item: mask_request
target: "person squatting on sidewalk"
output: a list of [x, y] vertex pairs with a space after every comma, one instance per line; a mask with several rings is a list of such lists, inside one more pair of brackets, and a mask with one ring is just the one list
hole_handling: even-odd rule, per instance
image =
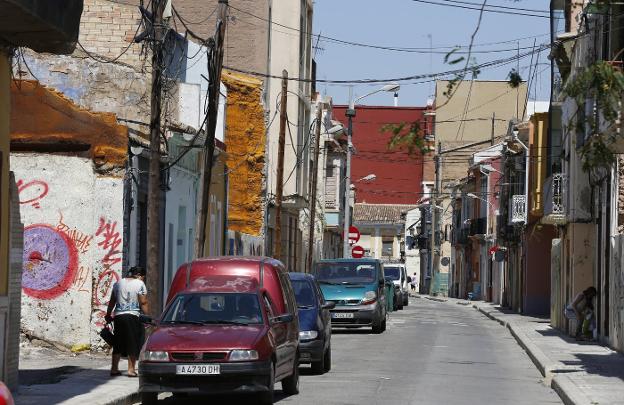
[[591, 286], [586, 289], [577, 295], [571, 303], [567, 305], [564, 312], [567, 319], [576, 319], [576, 335], [577, 340], [591, 339], [593, 329], [595, 328], [593, 298], [597, 296], [597, 291], [595, 287]]
[[[131, 267], [124, 278], [114, 284], [105, 319], [108, 323], [112, 322], [114, 327], [114, 337], [112, 361], [110, 376], [121, 376], [118, 365], [121, 357], [128, 357], [128, 377], [137, 377], [136, 363], [145, 338], [145, 329], [139, 318], [141, 310], [145, 315], [148, 311], [147, 290], [144, 282], [145, 278], [145, 269], [138, 267]], [[114, 309], [114, 317], [110, 316]]]

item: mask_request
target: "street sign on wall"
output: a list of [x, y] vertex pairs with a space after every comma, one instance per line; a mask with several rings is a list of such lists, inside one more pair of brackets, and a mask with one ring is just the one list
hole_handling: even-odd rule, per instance
[[358, 245], [357, 245], [352, 248], [352, 252], [351, 253], [353, 258], [362, 258], [364, 255], [364, 248]]

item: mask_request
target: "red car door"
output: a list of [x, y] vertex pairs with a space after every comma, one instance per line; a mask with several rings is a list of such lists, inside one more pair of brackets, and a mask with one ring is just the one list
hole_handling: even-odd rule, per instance
[[269, 297], [265, 293], [264, 298], [264, 302], [269, 321], [269, 334], [272, 342], [275, 348], [275, 358], [276, 356], [275, 372], [276, 380], [280, 378], [285, 372], [291, 373], [285, 369], [288, 365], [287, 360], [287, 331], [286, 324], [279, 322], [272, 321], [276, 316], [276, 310]]

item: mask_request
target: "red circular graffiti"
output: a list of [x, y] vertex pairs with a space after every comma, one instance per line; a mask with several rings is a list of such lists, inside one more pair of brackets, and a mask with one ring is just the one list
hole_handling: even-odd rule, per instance
[[18, 186], [18, 193], [21, 193], [24, 189], [38, 185], [42, 188], [40, 194], [28, 200], [22, 201], [20, 199], [20, 204], [26, 204], [34, 202], [40, 200], [48, 194], [49, 189], [48, 185], [44, 181], [38, 180], [34, 180], [24, 184]]
[[24, 227], [24, 250], [25, 264], [30, 261], [40, 263], [51, 263], [45, 259], [39, 250], [30, 250], [34, 247], [29, 246], [29, 234], [39, 229], [44, 229], [49, 232], [56, 234], [64, 242], [64, 246], [67, 250], [67, 263], [65, 271], [62, 277], [57, 284], [50, 288], [41, 289], [33, 288], [23, 287], [23, 291], [28, 295], [34, 298], [49, 300], [57, 297], [66, 292], [70, 287], [74, 279], [79, 264], [78, 253], [74, 243], [68, 235], [47, 224], [35, 224]]
[[[97, 305], [102, 305], [108, 304], [101, 301], [106, 298], [113, 284], [119, 281], [119, 277], [118, 273], [113, 270], [108, 270], [101, 273], [98, 279], [95, 290], [93, 292], [94, 300]], [[107, 283], [108, 281], [108, 285], [104, 284], [106, 288], [100, 295], [100, 289], [103, 283]]]

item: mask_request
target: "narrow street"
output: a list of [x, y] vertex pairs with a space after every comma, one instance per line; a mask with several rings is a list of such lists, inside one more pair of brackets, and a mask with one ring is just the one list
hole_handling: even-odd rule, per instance
[[[299, 395], [285, 398], [277, 384], [276, 402], [287, 404], [410, 404], [561, 404], [557, 394], [541, 382], [541, 375], [507, 330], [471, 308], [411, 297], [409, 306], [390, 317], [387, 331], [381, 335], [371, 335], [368, 330], [336, 331], [332, 339], [333, 357], [332, 371], [322, 376], [313, 375], [303, 366]], [[233, 403], [253, 403], [252, 398], [236, 397], [212, 398]], [[161, 404], [181, 403], [168, 396]], [[204, 403], [205, 397], [183, 403]]]

